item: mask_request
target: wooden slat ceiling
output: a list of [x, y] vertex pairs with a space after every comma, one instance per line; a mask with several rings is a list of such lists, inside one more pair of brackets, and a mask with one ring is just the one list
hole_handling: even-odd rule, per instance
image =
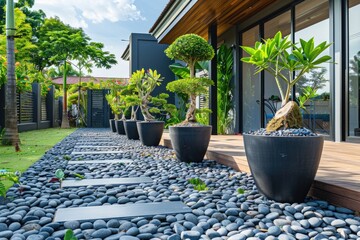
[[214, 22], [217, 22], [218, 28], [217, 27], [218, 37], [237, 23], [249, 18], [254, 14], [263, 9], [277, 0], [256, 0], [258, 1], [250, 0], [199, 0], [184, 16], [161, 41], [161, 43], [171, 43], [179, 36], [188, 33], [195, 33], [207, 39], [208, 31], [208, 26]]

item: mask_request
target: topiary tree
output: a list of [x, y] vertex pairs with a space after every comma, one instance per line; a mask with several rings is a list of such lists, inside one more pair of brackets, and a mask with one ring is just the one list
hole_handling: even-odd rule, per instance
[[174, 59], [180, 60], [186, 63], [189, 69], [190, 73], [190, 77], [188, 78], [181, 79], [168, 83], [167, 88], [170, 91], [180, 93], [188, 94], [190, 103], [185, 119], [183, 123], [196, 122], [195, 112], [196, 110], [196, 98], [199, 94], [206, 93], [208, 89], [208, 87], [212, 85], [213, 81], [207, 78], [195, 78], [195, 66], [197, 62], [211, 60], [214, 56], [214, 50], [210, 44], [206, 42], [206, 40], [199, 36], [195, 34], [187, 34], [177, 38], [165, 51], [165, 53], [169, 58]]

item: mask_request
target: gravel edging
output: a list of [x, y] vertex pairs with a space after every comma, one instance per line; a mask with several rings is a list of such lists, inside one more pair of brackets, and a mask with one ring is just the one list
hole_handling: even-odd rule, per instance
[[[127, 140], [126, 136], [118, 135], [106, 129], [79, 129], [49, 150], [41, 159], [30, 167], [22, 176], [23, 192], [20, 194], [16, 185], [8, 190], [8, 197], [13, 200], [5, 205], [0, 205], [0, 239], [28, 240], [55, 239], [63, 239], [66, 229], [72, 229], [79, 239], [167, 239], [171, 240], [182, 239], [267, 239], [360, 239], [360, 218], [348, 209], [331, 205], [324, 201], [310, 199], [305, 203], [295, 204], [279, 203], [268, 200], [259, 194], [250, 175], [239, 172], [210, 160], [199, 163], [186, 164], [176, 161], [173, 150], [162, 147], [146, 147], [141, 145], [139, 141]], [[191, 214], [159, 215], [149, 218], [140, 217], [129, 220], [100, 220], [84, 222], [72, 221], [61, 223], [51, 223], [57, 208], [68, 208], [80, 206], [96, 206], [108, 204], [125, 204], [155, 202], [182, 201], [193, 210]], [[59, 189], [59, 183], [48, 183], [57, 168], [65, 169], [66, 173], [73, 171], [84, 175], [88, 178], [136, 177], [143, 176], [151, 177], [155, 182], [129, 186], [120, 186], [86, 187]], [[77, 141], [81, 139], [88, 139], [96, 141], [97, 136], [108, 137], [115, 145], [119, 145], [124, 152], [119, 154], [94, 155], [85, 159], [133, 159], [131, 164], [95, 164], [67, 165], [67, 160], [83, 159], [83, 156], [70, 156]], [[186, 180], [194, 177], [202, 179], [210, 190], [200, 192], [194, 189]], [[238, 187], [246, 191], [243, 195], [237, 192]], [[91, 144], [102, 145], [101, 140]]]

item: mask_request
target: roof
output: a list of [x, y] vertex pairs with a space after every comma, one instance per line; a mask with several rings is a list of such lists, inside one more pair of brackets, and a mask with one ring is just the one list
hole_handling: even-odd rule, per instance
[[130, 59], [130, 44], [128, 44], [121, 56], [122, 59], [126, 61], [129, 61]]
[[[96, 83], [100, 83], [101, 81], [114, 80], [122, 81], [127, 82], [128, 80], [128, 78], [122, 78], [104, 77], [95, 77], [83, 76], [85, 77], [81, 77], [81, 82], [88, 82], [92, 81]], [[79, 83], [79, 77], [77, 76], [68, 76], [67, 79], [67, 84], [72, 85], [70, 84], [75, 84]], [[63, 77], [57, 77], [52, 80], [52, 82], [55, 84], [59, 85], [63, 84]]]
[[158, 42], [170, 44], [178, 37], [184, 34], [191, 33], [197, 34], [207, 39], [208, 37], [209, 26], [216, 25], [217, 27], [217, 36], [220, 36], [238, 24], [242, 24], [250, 19], [263, 18], [268, 14], [268, 10], [273, 6], [273, 3], [277, 2], [276, 6], [292, 4], [292, 0], [236, 0], [218, 1], [220, 0], [170, 0], [150, 31], [153, 36], [158, 39]]

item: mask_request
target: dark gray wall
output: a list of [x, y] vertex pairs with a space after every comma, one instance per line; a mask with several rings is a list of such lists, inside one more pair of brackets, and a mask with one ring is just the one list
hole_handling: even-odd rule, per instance
[[[145, 70], [150, 68], [154, 70], [156, 69], [164, 78], [164, 80], [160, 86], [155, 89], [152, 95], [155, 96], [160, 93], [165, 92], [169, 94], [168, 103], [174, 103], [174, 94], [167, 91], [166, 88], [167, 83], [176, 79], [169, 67], [174, 61], [169, 59], [165, 54], [164, 51], [168, 46], [167, 44], [159, 44], [156, 39], [156, 38], [149, 34], [137, 33], [132, 33], [130, 37], [130, 76], [135, 71], [144, 68]], [[138, 114], [139, 117], [142, 117], [141, 114]]]

